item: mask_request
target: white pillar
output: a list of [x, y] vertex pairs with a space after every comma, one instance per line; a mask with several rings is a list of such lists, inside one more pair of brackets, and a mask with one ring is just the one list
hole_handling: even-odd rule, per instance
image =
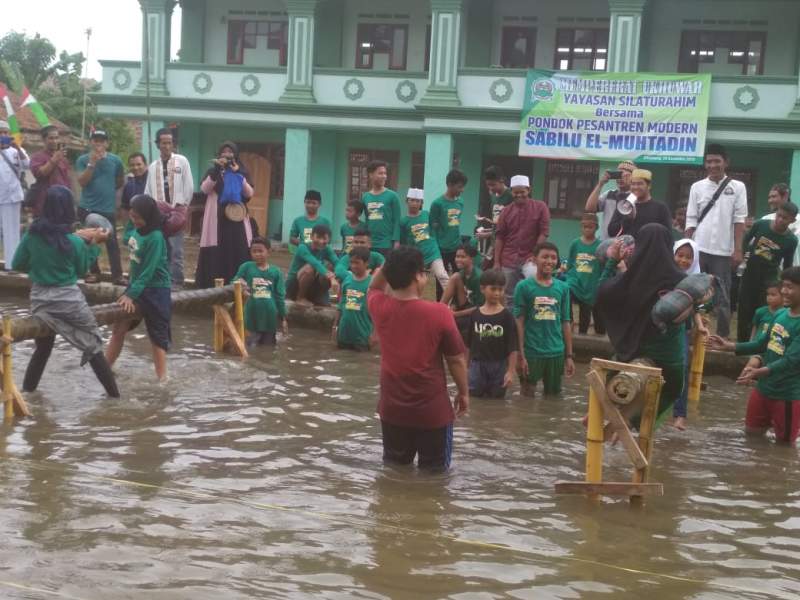
[[279, 100], [286, 102], [294, 102], [311, 103], [315, 102], [313, 91], [313, 71], [315, 40], [315, 10], [319, 0], [285, 0], [289, 16], [288, 50], [287, 63], [287, 83], [283, 94]]
[[171, 21], [175, 0], [139, 0], [142, 12], [142, 65], [141, 78], [136, 90], [137, 93], [145, 93], [145, 86], [149, 75], [150, 93], [154, 95], [168, 95], [166, 80], [166, 66], [170, 59], [171, 29]]
[[429, 79], [427, 91], [419, 103], [424, 105], [445, 106], [460, 106], [457, 90], [457, 81], [461, 55], [462, 18], [464, 0], [431, 0], [432, 16]]
[[647, 0], [609, 0], [610, 16], [610, 22], [607, 72], [637, 72], [639, 68], [639, 61], [643, 10]]

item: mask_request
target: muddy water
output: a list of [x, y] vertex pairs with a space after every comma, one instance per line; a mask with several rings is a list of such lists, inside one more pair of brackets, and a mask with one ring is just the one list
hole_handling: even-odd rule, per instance
[[[580, 420], [586, 406], [581, 376], [569, 382], [561, 400], [509, 398], [505, 401], [474, 401], [470, 415], [456, 424], [453, 472], [433, 477], [381, 466], [380, 430], [374, 414], [377, 391], [377, 357], [335, 351], [309, 331], [296, 331], [277, 353], [261, 352], [246, 362], [211, 355], [209, 320], [179, 318], [174, 327], [176, 347], [169, 360], [171, 380], [165, 385], [152, 384], [148, 344], [141, 332], [127, 347], [117, 368], [125, 397], [117, 402], [104, 398], [89, 369], [78, 369], [78, 353], [58, 343], [39, 392], [28, 397], [35, 416], [0, 431], [0, 598], [159, 599], [343, 598], [568, 599], [578, 598], [719, 599], [800, 598], [800, 481], [796, 450], [746, 440], [742, 432], [745, 393], [723, 379], [712, 379], [687, 433], [661, 429], [655, 446], [653, 480], [664, 483], [666, 494], [637, 510], [618, 500], [595, 506], [578, 497], [555, 497], [553, 481], [581, 479], [585, 453]], [[607, 454], [607, 473], [627, 480], [626, 458], [616, 448]], [[20, 382], [31, 344], [15, 346], [15, 375]]]

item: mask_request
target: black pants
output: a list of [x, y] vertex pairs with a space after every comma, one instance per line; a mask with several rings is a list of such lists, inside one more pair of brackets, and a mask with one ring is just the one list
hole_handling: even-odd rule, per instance
[[444, 427], [432, 429], [425, 429], [389, 424], [381, 419], [381, 424], [383, 443], [383, 457], [385, 462], [397, 464], [408, 465], [413, 462], [415, 455], [418, 455], [418, 468], [436, 471], [448, 470], [451, 460], [453, 428], [451, 424]]
[[[573, 306], [577, 304], [579, 311], [578, 330], [580, 334], [587, 334], [592, 317], [594, 321], [594, 329], [596, 334], [603, 335], [606, 333], [605, 323], [602, 316], [596, 308], [573, 297]], [[573, 309], [573, 322], [575, 310]]]
[[[456, 250], [451, 251], [442, 251], [441, 254], [445, 268], [451, 276], [454, 273], [458, 271], [455, 261]], [[441, 300], [444, 290], [437, 279], [436, 284], [436, 293], [437, 301]]]

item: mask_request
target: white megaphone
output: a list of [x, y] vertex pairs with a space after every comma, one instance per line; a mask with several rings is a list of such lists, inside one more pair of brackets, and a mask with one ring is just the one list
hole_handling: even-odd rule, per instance
[[616, 209], [621, 215], [628, 217], [635, 218], [636, 214], [636, 196], [631, 192], [626, 198], [618, 202]]

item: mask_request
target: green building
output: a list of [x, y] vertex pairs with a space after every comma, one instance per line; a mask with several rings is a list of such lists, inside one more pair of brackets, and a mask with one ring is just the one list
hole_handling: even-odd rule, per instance
[[[800, 104], [798, 100], [800, 3], [793, 0], [294, 0], [182, 0], [180, 61], [171, 63], [170, 27], [175, 0], [140, 0], [145, 27], [142, 54], [149, 62], [151, 132], [164, 124], [177, 128], [180, 152], [189, 158], [198, 181], [222, 140], [239, 142], [258, 189], [250, 211], [271, 235], [280, 233], [286, 242], [292, 218], [303, 213], [304, 190], [316, 187], [323, 195], [322, 213], [337, 227], [343, 222], [345, 203], [366, 190], [366, 164], [377, 157], [390, 163], [390, 186], [403, 193], [408, 186], [424, 187], [427, 205], [444, 190], [445, 173], [455, 164], [471, 179], [464, 196], [469, 227], [487, 195], [480, 173], [490, 163], [532, 177], [533, 196], [548, 202], [553, 219], [551, 238], [562, 247], [578, 233], [578, 219], [588, 194], [607, 163], [518, 158], [516, 154], [527, 68], [665, 72], [705, 72], [714, 74], [707, 141], [725, 143], [731, 156], [731, 174], [747, 183], [752, 215], [765, 214], [767, 192], [773, 183], [785, 181], [800, 191]], [[95, 98], [103, 115], [139, 119], [146, 116], [145, 76], [140, 62], [103, 61], [102, 90]], [[647, 165], [654, 173], [653, 196], [673, 206], [687, 197], [690, 184], [704, 175], [698, 166]], [[146, 138], [144, 148], [156, 151]]]

